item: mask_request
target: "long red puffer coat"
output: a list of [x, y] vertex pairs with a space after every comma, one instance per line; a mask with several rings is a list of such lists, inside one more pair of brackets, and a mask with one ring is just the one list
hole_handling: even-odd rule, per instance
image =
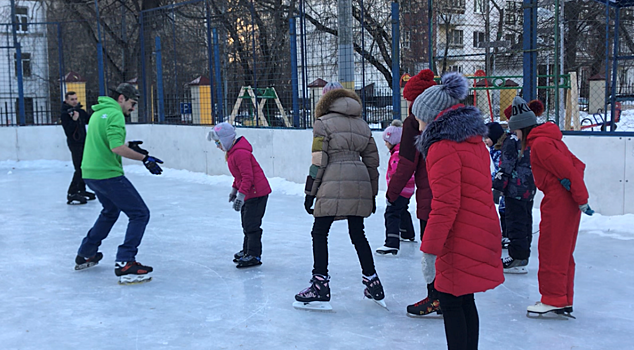
[[457, 296], [493, 289], [504, 281], [501, 259], [501, 231], [492, 196], [489, 153], [481, 138], [488, 132], [478, 109], [473, 107], [461, 107], [446, 112], [428, 125], [421, 138], [417, 142], [417, 147], [426, 160], [429, 182], [433, 196], [429, 218], [421, 246], [422, 252], [437, 255], [435, 286], [437, 290]]
[[[589, 195], [583, 179], [585, 164], [572, 154], [562, 140], [562, 134], [557, 125], [552, 123], [546, 123], [532, 129], [527, 137], [527, 143], [531, 150], [531, 164], [536, 185], [544, 194], [540, 207], [541, 215], [539, 240], [538, 244], [539, 260], [538, 280], [542, 303], [558, 307], [573, 306], [575, 264], [573, 254], [576, 244], [581, 213], [579, 206], [587, 203]], [[569, 179], [571, 183], [569, 191], [565, 189], [561, 183], [561, 179]]]

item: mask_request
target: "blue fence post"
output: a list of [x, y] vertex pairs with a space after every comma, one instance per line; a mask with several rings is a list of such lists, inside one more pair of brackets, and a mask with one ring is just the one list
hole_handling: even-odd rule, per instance
[[161, 43], [160, 38], [158, 35], [155, 39], [156, 60], [157, 82], [158, 117], [159, 123], [163, 123], [165, 120], [164, 110], [163, 89], [162, 60], [161, 55]]
[[142, 10], [139, 17], [140, 25], [140, 39], [141, 67], [141, 80], [139, 85], [141, 88], [141, 104], [143, 107], [143, 122], [147, 123], [148, 119], [147, 88], [146, 66], [145, 68], [146, 59], [145, 44], [144, 40], [145, 36], [144, 31], [144, 14]]
[[210, 84], [210, 98], [212, 119], [212, 124], [217, 124], [217, 120], [218, 118], [216, 108], [214, 92], [215, 92], [214, 85], [214, 80], [212, 76], [212, 61], [214, 58], [212, 52], [212, 45], [211, 24], [211, 20], [210, 9], [208, 0], [205, 1], [206, 19], [207, 24], [206, 27], [207, 51], [208, 57], [208, 68]]
[[255, 116], [256, 122], [256, 126], [259, 127], [259, 114], [258, 105], [257, 82], [257, 56], [255, 34], [255, 18], [254, 12], [255, 14], [254, 4], [253, 0], [251, 0], [250, 6], [251, 20], [251, 35], [252, 39], [253, 59], [253, 91], [255, 98], [256, 106], [254, 106]]
[[99, 87], [100, 96], [105, 96], [105, 82], [104, 75], [103, 54], [103, 50], [101, 41], [100, 24], [100, 18], [99, 11], [98, 0], [95, 0], [96, 17], [97, 25], [97, 43], [98, 65]]
[[223, 105], [224, 95], [222, 81], [220, 59], [220, 55], [219, 42], [217, 28], [213, 28], [213, 39], [214, 53], [215, 75], [216, 82], [217, 102], [218, 107], [217, 110], [218, 122], [224, 122], [224, 109]]
[[21, 51], [21, 44], [18, 42], [16, 45], [16, 57], [18, 88], [18, 105], [19, 109], [18, 113], [19, 119], [19, 125], [26, 125], [24, 95], [23, 78], [22, 56]]
[[396, 2], [392, 2], [392, 54], [392, 92], [393, 96], [392, 100], [393, 108], [392, 115], [393, 113], [393, 119], [401, 119], [400, 78], [400, 52], [399, 48], [400, 34], [399, 11], [399, 4]]
[[64, 72], [63, 53], [62, 36], [61, 27], [61, 23], [58, 22], [57, 25], [58, 47], [58, 57], [59, 63], [58, 61], [60, 80], [60, 95], [62, 102], [65, 100], [64, 94], [65, 76]]
[[428, 30], [428, 49], [429, 69], [435, 72], [435, 68], [433, 50], [433, 41], [434, 43], [433, 36], [433, 0], [428, 0], [427, 7]]
[[297, 41], [296, 25], [295, 18], [290, 16], [289, 21], [290, 47], [291, 53], [291, 76], [292, 94], [293, 116], [293, 125], [296, 129], [300, 126], [298, 92], [298, 75], [297, 68], [298, 70], [297, 57], [297, 46], [296, 39]]
[[[523, 85], [523, 98], [527, 101], [535, 99], [537, 90], [537, 78], [536, 74], [537, 70], [537, 53], [536, 49], [537, 37], [537, 23], [536, 18], [537, 0], [524, 0], [523, 3], [524, 9], [523, 13], [524, 19], [523, 30], [524, 34], [523, 39], [523, 48], [524, 52], [523, 57], [523, 76], [524, 80]], [[557, 86], [559, 86], [559, 81], [556, 81]]]
[[605, 5], [606, 10], [605, 17], [605, 76], [605, 84], [604, 105], [604, 109], [603, 109], [606, 114], [607, 119], [607, 109], [610, 97], [609, 94], [610, 88], [609, 84], [610, 80], [610, 70], [609, 47], [610, 42], [609, 37], [610, 7], [607, 1]]

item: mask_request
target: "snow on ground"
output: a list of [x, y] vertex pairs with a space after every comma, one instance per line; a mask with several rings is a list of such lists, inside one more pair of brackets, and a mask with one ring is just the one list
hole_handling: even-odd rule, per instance
[[[137, 259], [155, 268], [153, 282], [132, 286], [118, 286], [113, 270], [116, 247], [121, 243], [127, 219], [123, 214], [101, 247], [105, 260], [92, 270], [73, 271], [73, 262], [79, 243], [102, 209], [97, 201], [78, 207], [65, 205], [65, 193], [72, 174], [71, 163], [48, 161], [16, 162], [0, 162], [0, 316], [0, 349], [425, 349], [446, 349], [442, 319], [409, 319], [405, 313], [406, 306], [423, 298], [426, 292], [421, 272], [419, 244], [403, 243], [397, 257], [375, 257], [378, 274], [384, 284], [389, 312], [363, 298], [360, 268], [344, 222], [335, 222], [329, 238], [333, 313], [320, 313], [292, 309], [293, 295], [308, 285], [312, 263], [310, 231], [313, 219], [303, 211], [303, 185], [272, 178], [272, 191], [264, 220], [263, 266], [239, 271], [231, 261], [233, 253], [240, 249], [242, 240], [239, 216], [226, 202], [232, 178], [167, 169], [162, 176], [152, 176], [141, 166], [127, 166], [126, 173], [150, 207], [151, 218]], [[578, 319], [552, 318], [530, 319], [525, 316], [526, 307], [539, 299], [537, 279], [537, 234], [534, 240], [528, 275], [511, 275], [495, 290], [475, 295], [480, 317], [480, 349], [625, 349], [634, 344], [634, 273], [631, 268], [634, 263], [634, 215], [583, 217], [575, 257], [577, 261], [574, 314]], [[383, 201], [378, 200], [379, 211], [365, 222], [370, 245], [375, 249], [384, 243]], [[540, 217], [535, 210], [535, 232]]]

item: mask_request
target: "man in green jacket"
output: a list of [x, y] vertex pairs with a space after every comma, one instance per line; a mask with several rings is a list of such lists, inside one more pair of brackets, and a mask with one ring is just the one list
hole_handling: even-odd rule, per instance
[[151, 280], [149, 274], [154, 268], [137, 263], [135, 258], [150, 216], [148, 208], [139, 194], [124, 174], [122, 166], [122, 157], [141, 161], [152, 174], [159, 175], [163, 171], [157, 163], [163, 163], [160, 159], [150, 156], [147, 151], [139, 147], [140, 141], [125, 142], [126, 132], [124, 115], [128, 116], [135, 108], [139, 96], [138, 89], [126, 83], [120, 85], [108, 96], [99, 96], [97, 105], [92, 106], [94, 112], [90, 118], [81, 168], [84, 181], [95, 193], [104, 208], [93, 226], [89, 231], [79, 247], [75, 269], [80, 270], [94, 266], [104, 257], [98, 248], [109, 233], [122, 210], [128, 217], [129, 221], [124, 241], [118, 248], [115, 265], [115, 273], [119, 278], [119, 284], [138, 283]]

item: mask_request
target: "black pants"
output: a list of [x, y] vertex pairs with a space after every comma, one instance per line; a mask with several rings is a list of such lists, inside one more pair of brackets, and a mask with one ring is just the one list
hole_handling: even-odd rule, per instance
[[262, 231], [261, 227], [263, 217], [265, 213], [268, 195], [265, 196], [253, 198], [246, 200], [241, 210], [241, 220], [244, 234], [243, 247], [244, 254], [253, 256], [260, 257], [262, 253], [262, 242], [261, 244]]
[[402, 233], [404, 239], [413, 238], [415, 235], [411, 218], [411, 216], [408, 211], [408, 207], [410, 199], [400, 196], [392, 204], [387, 206], [384, 216], [385, 221], [386, 235], [385, 246], [392, 248], [399, 248], [400, 244], [400, 237]]
[[532, 213], [533, 201], [523, 201], [506, 197], [505, 200], [506, 207], [505, 212], [506, 228], [508, 237], [510, 241], [508, 248], [509, 256], [515, 259], [528, 259], [530, 255], [530, 248], [532, 240]]
[[420, 219], [420, 236], [421, 244], [423, 239], [425, 229], [428, 221]]
[[[328, 244], [327, 239], [330, 228], [336, 217], [316, 217], [314, 223], [312, 231], [313, 251], [314, 264], [312, 274], [328, 275]], [[353, 216], [347, 217], [350, 238], [357, 252], [363, 275], [368, 276], [375, 274], [375, 268], [371, 249], [364, 233], [364, 221], [363, 217]]]
[[68, 194], [75, 194], [81, 192], [85, 192], [86, 186], [82, 178], [81, 163], [82, 163], [84, 148], [84, 144], [67, 143], [72, 155], [72, 159], [75, 171], [72, 180], [68, 189]]
[[473, 293], [458, 297], [438, 291], [437, 293], [443, 315], [446, 337], [449, 350], [477, 350], [478, 346], [479, 330], [479, 319]]

